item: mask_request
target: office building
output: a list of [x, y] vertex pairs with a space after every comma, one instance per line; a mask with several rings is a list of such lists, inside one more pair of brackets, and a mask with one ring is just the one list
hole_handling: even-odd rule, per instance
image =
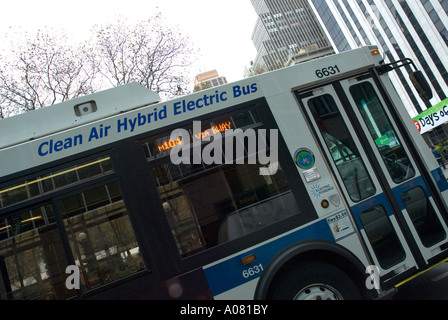
[[445, 99], [448, 93], [448, 0], [414, 0], [410, 1], [396, 0], [331, 0], [327, 1], [315, 0], [308, 0], [325, 30], [330, 41], [337, 52], [349, 50], [366, 45], [377, 45], [387, 62], [409, 58], [413, 60], [419, 70], [423, 71], [432, 88], [434, 98], [428, 102], [424, 102], [418, 95], [409, 79], [409, 73], [414, 70], [410, 67], [397, 69], [389, 74], [392, 81], [398, 93], [404, 102], [411, 117], [415, 117], [429, 107]]
[[307, 0], [251, 0], [258, 17], [252, 36], [252, 40], [257, 50], [257, 56], [254, 61], [254, 64], [259, 64], [269, 71], [281, 68], [287, 65], [292, 64], [312, 58], [328, 54], [334, 53], [330, 43], [313, 10]]
[[217, 70], [212, 70], [197, 75], [195, 79], [195, 84], [194, 91], [200, 91], [209, 88], [215, 87], [221, 85], [226, 84], [227, 82], [226, 78], [222, 76], [219, 76]]

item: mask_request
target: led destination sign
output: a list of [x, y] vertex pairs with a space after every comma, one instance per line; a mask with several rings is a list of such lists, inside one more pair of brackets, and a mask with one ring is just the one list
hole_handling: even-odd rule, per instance
[[[193, 136], [195, 140], [201, 140], [208, 137], [212, 134], [216, 134], [225, 132], [227, 130], [232, 129], [232, 125], [231, 121], [227, 121], [211, 126], [210, 128], [199, 133], [194, 133]], [[157, 143], [157, 148], [160, 153], [168, 151], [172, 149], [177, 145], [183, 144], [180, 136], [175, 140], [167, 138], [163, 139], [159, 139]]]

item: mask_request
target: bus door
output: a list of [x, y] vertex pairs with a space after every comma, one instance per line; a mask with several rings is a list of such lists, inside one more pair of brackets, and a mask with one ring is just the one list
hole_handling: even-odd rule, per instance
[[368, 74], [358, 77], [335, 82], [312, 90], [296, 92], [300, 104], [338, 182], [365, 244], [372, 261], [379, 269], [384, 281], [414, 267], [423, 268], [445, 249], [447, 241], [447, 228], [440, 212], [444, 206], [437, 202], [412, 156], [406, 143], [391, 115], [372, 77]]

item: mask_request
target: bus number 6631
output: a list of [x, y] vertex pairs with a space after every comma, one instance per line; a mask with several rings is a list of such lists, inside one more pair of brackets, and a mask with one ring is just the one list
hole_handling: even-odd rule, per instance
[[325, 68], [319, 69], [316, 70], [315, 73], [318, 78], [322, 78], [327, 77], [331, 75], [334, 75], [341, 72], [337, 64], [333, 66], [330, 66]]
[[243, 270], [242, 274], [244, 278], [248, 278], [253, 276], [263, 271], [263, 267], [262, 264], [259, 264], [248, 268], [244, 270]]

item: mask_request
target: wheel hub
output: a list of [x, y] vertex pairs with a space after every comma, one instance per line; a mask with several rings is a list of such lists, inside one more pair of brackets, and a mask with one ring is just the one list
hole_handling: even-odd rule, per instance
[[330, 286], [323, 284], [313, 284], [304, 288], [295, 296], [295, 300], [343, 300], [342, 296], [340, 295], [338, 291]]

